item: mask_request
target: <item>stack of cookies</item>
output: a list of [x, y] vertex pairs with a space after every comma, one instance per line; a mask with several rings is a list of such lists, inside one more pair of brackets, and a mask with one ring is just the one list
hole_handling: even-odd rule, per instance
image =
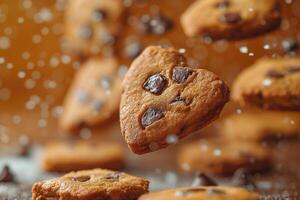
[[[49, 172], [69, 172], [62, 177], [38, 182], [32, 186], [33, 200], [55, 199], [66, 200], [74, 199], [83, 200], [190, 200], [219, 199], [258, 200], [260, 195], [255, 192], [256, 185], [246, 178], [254, 173], [263, 173], [272, 169], [274, 165], [272, 145], [264, 142], [296, 137], [300, 131], [300, 114], [292, 111], [300, 111], [300, 59], [287, 56], [283, 58], [262, 58], [237, 76], [231, 88], [217, 75], [204, 68], [190, 64], [185, 50], [167, 46], [149, 45], [143, 51], [140, 44], [135, 41], [126, 46], [125, 53], [118, 48], [124, 43], [121, 32], [126, 28], [128, 2], [120, 0], [74, 0], [68, 2], [66, 13], [65, 34], [69, 50], [81, 60], [82, 64], [76, 74], [64, 101], [64, 111], [59, 122], [60, 129], [68, 135], [74, 136], [84, 128], [91, 128], [107, 124], [119, 117], [121, 132], [129, 148], [133, 153], [141, 155], [163, 149], [194, 133], [198, 132], [218, 118], [226, 103], [237, 105], [243, 112], [227, 114], [221, 121], [218, 131], [209, 137], [199, 134], [201, 138], [182, 145], [177, 155], [178, 167], [184, 173], [199, 173], [193, 185], [148, 193], [149, 180], [133, 176], [119, 171], [126, 165], [123, 147], [116, 141], [87, 141], [70, 139], [51, 143], [45, 146], [42, 162], [42, 169]], [[195, 0], [180, 17], [182, 29], [187, 38], [209, 38], [210, 41], [247, 39], [276, 29], [281, 21], [280, 3], [276, 0]], [[143, 34], [158, 37], [175, 28], [171, 20], [155, 8], [152, 16], [141, 17], [138, 28]], [[213, 179], [228, 176], [239, 177], [238, 181], [225, 186]], [[129, 69], [120, 63], [130, 64]]]

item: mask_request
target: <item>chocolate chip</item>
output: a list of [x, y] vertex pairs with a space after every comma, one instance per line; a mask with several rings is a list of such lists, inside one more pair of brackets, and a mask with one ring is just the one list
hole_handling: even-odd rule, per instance
[[160, 74], [155, 74], [151, 76], [150, 76], [144, 84], [143, 87], [146, 90], [154, 94], [158, 95], [162, 93], [167, 85], [167, 81], [166, 77]]
[[107, 18], [107, 12], [105, 10], [101, 9], [99, 9], [95, 10], [92, 14], [92, 20], [96, 22], [101, 22]]
[[218, 189], [208, 189], [207, 192], [209, 195], [221, 195], [226, 194], [226, 192], [222, 190]]
[[206, 190], [205, 188], [192, 188], [190, 189], [176, 191], [175, 195], [178, 196], [185, 196], [195, 193], [207, 191]]
[[14, 182], [14, 176], [11, 171], [8, 165], [4, 165], [2, 170], [0, 174], [0, 182]]
[[267, 70], [266, 77], [278, 79], [283, 78], [285, 75], [284, 74], [277, 71], [273, 69], [270, 69], [268, 72]]
[[164, 117], [164, 115], [163, 111], [157, 108], [155, 108], [151, 107], [147, 109], [144, 113], [141, 119], [141, 123], [144, 128], [152, 124], [160, 119]]
[[112, 82], [112, 78], [108, 76], [103, 76], [105, 77], [101, 77], [99, 81], [99, 85], [105, 90], [109, 90], [111, 87]]
[[228, 0], [225, 0], [221, 1], [215, 4], [214, 7], [222, 9], [223, 8], [228, 8], [230, 5], [230, 1]]
[[231, 12], [233, 13], [226, 13], [221, 16], [220, 19], [221, 22], [229, 24], [236, 24], [240, 22], [241, 20], [242, 19], [240, 14], [236, 12]]
[[178, 102], [182, 102], [186, 105], [189, 105], [190, 103], [190, 101], [189, 101], [184, 98], [179, 95], [181, 94], [177, 94], [170, 102], [171, 104], [174, 103]]
[[82, 182], [86, 182], [90, 180], [90, 176], [80, 176], [76, 177], [73, 177], [72, 179], [73, 181]]
[[257, 187], [251, 178], [249, 171], [248, 171], [245, 169], [238, 169], [234, 174], [233, 176], [232, 183], [233, 186], [240, 186], [245, 187], [250, 190], [253, 190]]
[[173, 26], [173, 25], [172, 21], [160, 13], [156, 13], [153, 17], [148, 16], [150, 15], [145, 15], [141, 17], [140, 21], [139, 28], [142, 33], [147, 34], [161, 35], [165, 33], [170, 30]]
[[131, 58], [132, 58], [132, 59], [137, 57], [140, 53], [142, 49], [140, 43], [138, 41], [134, 41], [130, 43], [125, 47], [125, 53], [126, 57]]
[[80, 27], [79, 32], [79, 37], [85, 40], [88, 40], [92, 38], [93, 36], [93, 28], [91, 26], [87, 25]]
[[103, 108], [104, 104], [104, 101], [100, 99], [96, 99], [91, 102], [91, 106], [94, 111], [99, 111]]
[[286, 70], [286, 74], [291, 74], [300, 72], [300, 66], [289, 66]]
[[193, 187], [200, 186], [215, 186], [218, 184], [215, 181], [204, 173], [198, 173], [192, 184]]
[[116, 39], [115, 36], [111, 33], [107, 31], [101, 31], [99, 35], [99, 39], [104, 43], [102, 44], [112, 45], [114, 44]]
[[172, 78], [175, 82], [179, 84], [184, 83], [193, 72], [191, 69], [184, 67], [175, 67], [173, 70]]
[[296, 51], [299, 49], [299, 43], [296, 39], [290, 38], [283, 40], [281, 44], [282, 47], [285, 53], [288, 53]]

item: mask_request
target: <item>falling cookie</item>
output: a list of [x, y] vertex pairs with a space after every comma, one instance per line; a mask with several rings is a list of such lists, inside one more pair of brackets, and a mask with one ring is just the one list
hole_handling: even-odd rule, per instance
[[70, 132], [74, 131], [83, 126], [95, 126], [103, 123], [115, 116], [118, 111], [121, 93], [121, 84], [122, 78], [119, 74], [118, 62], [112, 58], [107, 58], [105, 59], [92, 59], [86, 62], [77, 73], [69, 90], [64, 103], [64, 112], [60, 119], [60, 127], [65, 131]]
[[39, 182], [34, 184], [32, 188], [32, 200], [56, 199], [65, 200], [105, 200], [109, 199], [120, 200], [135, 200], [141, 195], [148, 191], [149, 182], [145, 179], [137, 177], [131, 176], [125, 173], [99, 169], [92, 170], [88, 170], [69, 173], [61, 177], [49, 180]]
[[76, 141], [72, 141], [68, 142], [53, 142], [46, 145], [43, 155], [42, 160], [42, 166], [43, 170], [51, 172], [67, 172], [87, 169], [100, 168], [115, 170], [120, 170], [124, 165], [124, 153], [121, 145], [117, 143], [111, 142], [98, 142]]
[[260, 107], [265, 109], [278, 110], [286, 110], [295, 111], [300, 110], [300, 58], [289, 58], [269, 59], [265, 58], [258, 61], [253, 65], [246, 69], [238, 76], [233, 85], [232, 95], [232, 99], [238, 102], [241, 106], [245, 106], [246, 104]]
[[251, 112], [247, 112], [240, 114], [233, 114], [225, 118], [220, 128], [220, 133], [231, 140], [257, 141], [258, 142], [262, 141], [275, 140], [283, 138], [293, 138], [299, 135], [300, 131], [300, 114], [288, 112], [270, 112], [266, 111], [264, 112], [255, 111]]
[[122, 21], [124, 13], [124, 8], [122, 0], [105, 1], [93, 0], [85, 1], [87, 0], [73, 0], [68, 2], [66, 7], [65, 28], [65, 36], [67, 40], [69, 48], [76, 53], [81, 55], [98, 54], [102, 52], [107, 52], [113, 49], [114, 44], [116, 39], [120, 32], [122, 25]]
[[182, 170], [187, 171], [195, 172], [199, 171], [211, 174], [222, 175], [230, 175], [240, 168], [243, 168], [253, 172], [263, 171], [271, 167], [272, 159], [272, 152], [267, 147], [263, 147], [257, 144], [253, 143], [244, 142], [228, 141], [216, 139], [210, 139], [193, 142], [189, 144], [184, 145], [180, 151], [178, 157], [178, 164]]
[[190, 133], [203, 127], [212, 121], [217, 118], [224, 105], [228, 100], [229, 92], [226, 84], [213, 73], [203, 69], [193, 69], [187, 66], [185, 57], [172, 48], [164, 48], [151, 46], [147, 48], [132, 64], [124, 79], [123, 84], [124, 91], [121, 98], [120, 112], [121, 130], [124, 137], [131, 150], [135, 153], [141, 154], [157, 150], [165, 147], [169, 145], [167, 138], [171, 136], [177, 138], [181, 138], [186, 136]]
[[184, 31], [187, 36], [198, 36], [196, 35], [208, 36], [214, 39], [222, 39], [227, 38], [234, 39], [238, 38], [251, 37], [271, 30], [278, 26], [280, 22], [280, 15], [279, 4], [277, 0], [201, 0], [197, 0], [187, 9], [181, 17], [181, 22]]
[[248, 191], [242, 188], [229, 187], [223, 186], [211, 186], [209, 187], [186, 187], [170, 189], [156, 192], [151, 192], [147, 194], [142, 195], [138, 200], [222, 200], [226, 199], [243, 200], [258, 200], [260, 199], [258, 194], [251, 192]]

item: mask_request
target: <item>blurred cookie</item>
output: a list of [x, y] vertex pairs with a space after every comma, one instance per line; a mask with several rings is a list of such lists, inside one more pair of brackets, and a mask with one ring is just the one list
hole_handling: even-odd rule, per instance
[[242, 107], [246, 104], [253, 105], [266, 109], [285, 110], [300, 110], [300, 58], [281, 58], [279, 59], [262, 59], [258, 61], [253, 65], [246, 69], [238, 76], [233, 85], [232, 95], [232, 99], [239, 102]]
[[279, 25], [280, 21], [280, 14], [278, 0], [269, 0], [265, 1], [259, 0], [197, 0], [187, 9], [181, 17], [181, 21], [184, 31], [187, 36], [195, 36], [199, 35], [208, 36], [214, 39], [220, 39], [227, 38], [234, 39], [238, 38], [251, 37], [265, 32], [271, 30]]
[[285, 112], [260, 112], [248, 112], [240, 114], [234, 114], [226, 118], [223, 122], [220, 128], [220, 132], [226, 137], [230, 140], [260, 141], [294, 137], [300, 134], [300, 115], [295, 113]]
[[124, 17], [124, 8], [122, 0], [105, 1], [99, 0], [73, 0], [68, 2], [66, 7], [65, 22], [65, 36], [67, 40], [68, 45], [71, 50], [80, 55], [97, 54], [104, 52], [108, 52], [112, 51], [117, 37], [120, 33], [122, 25], [122, 21]]
[[212, 139], [202, 140], [188, 144], [184, 145], [180, 151], [178, 157], [178, 163], [181, 169], [188, 171], [199, 171], [212, 174], [221, 175], [230, 175], [234, 173], [237, 169], [243, 168], [254, 172], [261, 171], [265, 170], [269, 168], [271, 164], [272, 156], [270, 149], [266, 148], [254, 143], [241, 142], [220, 140]]
[[118, 143], [106, 142], [96, 142], [76, 141], [67, 143], [61, 142], [50, 143], [45, 147], [41, 165], [42, 165], [43, 170], [53, 172], [67, 172], [86, 169], [100, 168], [116, 170], [120, 170], [124, 165], [124, 155], [122, 147]]
[[157, 150], [169, 146], [168, 137], [181, 138], [196, 130], [198, 130], [211, 122], [218, 116], [224, 105], [228, 100], [229, 93], [226, 84], [213, 73], [203, 69], [193, 69], [188, 66], [183, 55], [174, 49], [157, 47], [152, 46], [147, 48], [132, 64], [124, 79], [123, 83], [124, 91], [121, 98], [120, 113], [121, 129], [126, 141], [130, 148], [134, 153], [141, 154]]
[[258, 195], [258, 194], [251, 192], [241, 188], [228, 187], [224, 186], [213, 186], [209, 187], [186, 187], [170, 189], [156, 192], [151, 192], [147, 194], [142, 195], [139, 199], [140, 200], [222, 200], [226, 199], [245, 200], [258, 200], [260, 199]]
[[119, 75], [118, 62], [112, 58], [107, 58], [105, 59], [91, 59], [86, 62], [77, 73], [69, 90], [64, 102], [64, 111], [60, 119], [60, 127], [65, 131], [70, 132], [75, 131], [83, 126], [95, 126], [103, 123], [115, 116], [118, 111], [121, 93], [121, 83], [122, 79]]
[[104, 200], [108, 199], [121, 200], [135, 200], [141, 195], [147, 192], [149, 183], [147, 180], [142, 178], [131, 176], [125, 173], [99, 169], [93, 169], [95, 170], [90, 170], [74, 172], [69, 173], [59, 178], [43, 181], [34, 184], [32, 188], [32, 200], [52, 199], [69, 200], [73, 199], [88, 200]]

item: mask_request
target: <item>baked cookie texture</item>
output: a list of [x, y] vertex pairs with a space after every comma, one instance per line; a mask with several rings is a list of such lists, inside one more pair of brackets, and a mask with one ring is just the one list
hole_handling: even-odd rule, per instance
[[125, 173], [106, 170], [100, 169], [96, 169], [92, 170], [88, 170], [69, 173], [61, 177], [49, 180], [39, 182], [34, 184], [32, 188], [32, 199], [35, 200], [58, 199], [61, 200], [105, 200], [109, 199], [114, 200], [135, 200], [141, 195], [148, 191], [149, 182], [145, 179], [137, 177], [132, 176]]
[[59, 123], [62, 130], [72, 133], [82, 127], [99, 125], [116, 116], [119, 109], [120, 98], [122, 90], [121, 86], [122, 78], [119, 74], [119, 68], [117, 60], [113, 58], [105, 58], [101, 59], [97, 58], [93, 58], [84, 63], [83, 65], [75, 75], [74, 79], [64, 101], [64, 111], [60, 119]]
[[254, 64], [242, 72], [233, 83], [232, 95], [232, 99], [237, 102], [242, 106], [249, 105], [257, 106], [261, 108], [273, 110], [288, 110], [295, 111], [300, 110], [300, 89], [299, 85], [300, 75], [300, 58], [287, 58], [271, 59], [265, 58], [259, 60]]
[[143, 53], [134, 61], [124, 79], [123, 84], [124, 91], [121, 98], [120, 113], [121, 130], [124, 137], [131, 150], [135, 153], [141, 154], [157, 150], [165, 147], [169, 145], [167, 138], [171, 136], [179, 139], [198, 129], [208, 124], [216, 118], [228, 100], [229, 91], [225, 83], [217, 76], [211, 72], [203, 69], [193, 69], [188, 67], [184, 56], [174, 49], [152, 46], [145, 49]]
[[196, 35], [208, 36], [214, 39], [234, 39], [250, 37], [269, 31], [277, 27], [280, 23], [281, 19], [279, 6], [279, 2], [276, 0], [197, 0], [181, 15], [181, 23], [184, 31], [187, 36], [198, 36]]
[[254, 143], [244, 142], [228, 141], [220, 139], [210, 139], [204, 140], [205, 139], [198, 141], [183, 145], [178, 154], [178, 164], [181, 169], [185, 171], [195, 172], [199, 171], [210, 174], [221, 175], [225, 175], [225, 176], [233, 174], [237, 170], [241, 168], [246, 169], [250, 172], [255, 172], [264, 171], [270, 168], [272, 161], [272, 151], [268, 148]]
[[76, 54], [82, 55], [99, 54], [105, 52], [110, 52], [114, 50], [114, 45], [117, 39], [119, 34], [122, 27], [125, 9], [122, 0], [103, 1], [99, 0], [73, 0], [68, 2], [66, 7], [65, 18], [65, 36], [67, 43], [68, 48]]
[[44, 153], [42, 157], [41, 164], [43, 170], [51, 172], [67, 172], [87, 169], [100, 168], [115, 170], [120, 170], [124, 166], [125, 162], [125, 157], [123, 149], [121, 145], [117, 143], [111, 142], [97, 142], [77, 141], [65, 143], [66, 142], [54, 142], [50, 143], [45, 146]]
[[251, 111], [240, 114], [233, 114], [229, 116], [224, 119], [220, 128], [221, 135], [231, 140], [256, 141], [256, 142], [272, 140], [276, 140], [284, 138], [294, 138], [300, 134], [300, 115], [296, 113], [288, 112], [272, 112], [264, 111], [266, 112], [255, 111]]
[[142, 195], [139, 199], [140, 200], [222, 200], [226, 199], [245, 200], [260, 200], [259, 195], [253, 192], [250, 192], [242, 188], [238, 188], [222, 186], [210, 186], [208, 187], [186, 187], [170, 189], [156, 192], [152, 192], [147, 194]]

